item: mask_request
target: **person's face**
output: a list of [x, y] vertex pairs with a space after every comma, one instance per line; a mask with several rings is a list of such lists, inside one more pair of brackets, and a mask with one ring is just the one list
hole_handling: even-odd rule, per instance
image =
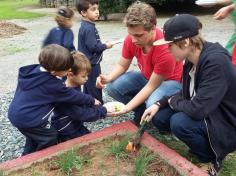
[[90, 3], [88, 10], [87, 8], [87, 11], [83, 11], [81, 12], [82, 16], [90, 21], [94, 22], [94, 21], [98, 20], [99, 16], [99, 8], [98, 4], [91, 5]]
[[139, 26], [129, 27], [128, 28], [128, 32], [131, 36], [132, 37], [132, 41], [136, 46], [140, 47], [144, 47], [151, 43], [153, 39], [153, 30], [147, 31], [146, 31], [142, 25], [137, 25]]
[[73, 73], [69, 74], [70, 75], [69, 79], [71, 79], [71, 80], [74, 84], [79, 86], [83, 85], [87, 82], [88, 78], [88, 72], [86, 71], [80, 71], [78, 74], [74, 75]]
[[182, 48], [181, 48], [174, 42], [172, 42], [167, 45], [169, 45], [168, 48], [171, 53], [175, 58], [177, 61], [181, 61], [187, 58], [189, 53], [189, 47], [187, 47], [187, 45]]

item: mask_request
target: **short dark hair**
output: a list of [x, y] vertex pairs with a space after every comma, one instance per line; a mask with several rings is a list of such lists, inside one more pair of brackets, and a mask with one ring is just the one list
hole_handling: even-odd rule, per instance
[[89, 73], [91, 72], [91, 68], [92, 68], [91, 64], [88, 58], [82, 53], [77, 51], [78, 52], [76, 52], [73, 54], [74, 62], [73, 66], [71, 68], [71, 72], [75, 75], [76, 75], [82, 71], [87, 71], [85, 72]]
[[81, 14], [81, 11], [87, 11], [89, 9], [89, 5], [91, 5], [98, 4], [98, 0], [77, 0], [76, 3], [76, 7], [77, 11]]
[[43, 48], [40, 53], [38, 58], [40, 65], [48, 71], [50, 72], [53, 71], [64, 71], [69, 70], [72, 66], [74, 62], [73, 58], [68, 49], [56, 44], [52, 44]]

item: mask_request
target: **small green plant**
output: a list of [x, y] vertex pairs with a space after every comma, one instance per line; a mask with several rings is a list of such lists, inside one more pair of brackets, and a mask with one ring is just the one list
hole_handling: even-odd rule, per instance
[[141, 176], [148, 175], [147, 172], [148, 165], [156, 156], [152, 153], [150, 153], [147, 149], [143, 148], [141, 148], [136, 159], [135, 160], [135, 176]]
[[33, 167], [31, 172], [32, 174], [32, 176], [42, 176], [42, 174], [41, 174], [34, 169], [36, 168]]
[[126, 152], [125, 154], [125, 148], [128, 143], [129, 139], [130, 141], [131, 135], [132, 134], [127, 134], [129, 135], [124, 136], [123, 140], [119, 142], [116, 141], [112, 143], [109, 153], [110, 154], [114, 155], [117, 159], [121, 157], [126, 157], [128, 156]]
[[83, 163], [87, 161], [87, 159], [80, 156], [77, 156], [75, 151], [73, 149], [65, 153], [63, 153], [60, 155], [59, 156], [59, 160], [56, 161], [56, 164], [59, 166], [60, 170], [68, 176], [70, 176], [72, 173], [72, 169], [74, 168], [78, 170], [80, 170], [83, 164]]
[[5, 176], [4, 172], [0, 170], [0, 176]]

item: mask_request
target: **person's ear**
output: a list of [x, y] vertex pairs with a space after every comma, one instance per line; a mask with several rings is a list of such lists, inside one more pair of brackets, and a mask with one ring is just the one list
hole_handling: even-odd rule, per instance
[[84, 17], [88, 16], [87, 15], [86, 11], [82, 10], [81, 13], [82, 16]]
[[185, 38], [185, 42], [184, 46], [187, 47], [188, 47], [190, 43], [190, 39], [188, 37], [186, 40]]
[[73, 77], [75, 75], [71, 72], [68, 72], [67, 75], [69, 77]]

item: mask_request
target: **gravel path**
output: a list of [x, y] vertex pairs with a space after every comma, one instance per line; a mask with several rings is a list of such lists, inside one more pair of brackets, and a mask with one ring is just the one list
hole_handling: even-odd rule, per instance
[[[18, 70], [19, 67], [37, 62], [37, 57], [40, 50], [41, 42], [44, 37], [47, 33], [49, 29], [56, 25], [53, 20], [53, 17], [49, 16], [32, 20], [11, 20], [16, 24], [27, 28], [26, 32], [20, 35], [17, 35], [11, 38], [0, 38], [0, 106], [0, 163], [4, 161], [19, 157], [22, 151], [22, 148], [24, 144], [24, 138], [9, 122], [7, 118], [7, 110], [10, 102], [13, 96], [16, 85]], [[224, 45], [231, 34], [233, 30], [233, 25], [229, 19], [219, 22], [213, 20], [211, 15], [199, 16], [199, 18], [203, 23], [203, 35], [206, 39], [214, 42], [217, 41]], [[97, 25], [101, 37], [103, 41], [114, 40], [126, 36], [126, 29], [121, 22], [108, 22], [110, 23], [99, 22]], [[102, 69], [104, 73], [109, 73], [120, 56], [121, 49], [121, 45], [116, 45], [111, 49], [104, 52], [104, 59], [102, 63]], [[119, 123], [132, 118], [132, 113], [131, 113], [120, 118], [110, 118], [92, 123], [88, 123], [87, 125], [90, 130], [95, 131], [108, 126], [114, 123]], [[164, 22], [168, 17], [162, 17], [157, 20], [158, 25], [162, 26]], [[76, 38], [78, 31], [78, 21], [76, 21], [73, 30]], [[110, 96], [109, 98], [104, 91], [105, 95], [105, 101], [111, 101]], [[136, 64], [134, 63], [130, 69], [136, 69]], [[77, 42], [75, 38], [75, 40], [75, 45]]]

